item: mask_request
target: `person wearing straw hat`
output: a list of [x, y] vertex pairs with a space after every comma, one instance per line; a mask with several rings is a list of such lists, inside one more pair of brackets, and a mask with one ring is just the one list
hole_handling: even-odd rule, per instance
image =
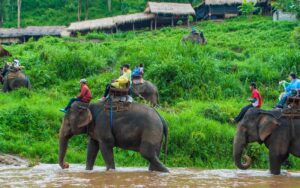
[[77, 101], [85, 103], [90, 103], [90, 102], [92, 98], [91, 92], [87, 84], [87, 80], [85, 79], [81, 79], [80, 82], [81, 87], [81, 91], [79, 95], [78, 96], [71, 99], [70, 100], [68, 104], [65, 108], [59, 110], [62, 112], [66, 113], [74, 102]]

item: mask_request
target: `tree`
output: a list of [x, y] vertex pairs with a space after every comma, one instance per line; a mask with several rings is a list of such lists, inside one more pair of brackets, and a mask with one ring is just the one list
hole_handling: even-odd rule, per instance
[[22, 27], [20, 26], [21, 24], [21, 8], [22, 0], [17, 0], [18, 14], [18, 28]]
[[5, 10], [5, 0], [0, 0], [0, 28], [2, 26], [4, 22]]
[[89, 8], [89, 0], [86, 0], [85, 3], [85, 20], [89, 19], [88, 18]]
[[112, 1], [111, 0], [107, 0], [108, 11], [111, 12], [112, 6]]
[[242, 5], [238, 7], [240, 11], [241, 11], [243, 15], [248, 16], [251, 18], [251, 17], [253, 14], [253, 13], [257, 8], [255, 6], [256, 4], [252, 2], [247, 2], [247, 0], [244, 0]]
[[81, 19], [81, 0], [78, 0], [78, 11], [77, 15], [78, 19], [76, 20], [80, 21]]

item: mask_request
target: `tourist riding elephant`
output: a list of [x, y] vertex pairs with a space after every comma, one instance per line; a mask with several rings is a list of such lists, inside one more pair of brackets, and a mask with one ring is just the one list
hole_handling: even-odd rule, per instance
[[127, 111], [110, 113], [109, 111], [105, 111], [105, 106], [103, 102], [96, 104], [90, 104], [90, 105], [78, 102], [75, 102], [66, 114], [64, 118], [60, 132], [59, 164], [63, 168], [68, 168], [68, 164], [64, 162], [64, 159], [68, 145], [68, 141], [72, 136], [82, 134], [88, 134], [90, 138], [88, 146], [86, 166], [86, 170], [92, 170], [99, 150], [99, 148], [106, 165], [107, 170], [115, 169], [113, 150], [114, 147], [117, 147], [128, 150], [132, 150], [140, 153], [144, 158], [150, 162], [149, 170], [153, 171], [168, 172], [168, 169], [160, 162], [159, 157], [164, 135], [165, 137], [165, 155], [167, 151], [168, 131], [167, 123], [164, 120], [154, 109], [140, 104], [132, 103]]
[[14, 90], [18, 88], [23, 87], [30, 89], [31, 88], [31, 84], [30, 83], [29, 78], [22, 73], [19, 73], [20, 75], [16, 77], [12, 78], [9, 77], [9, 75], [5, 76], [3, 80], [3, 92], [8, 92]]
[[157, 87], [149, 81], [144, 80], [142, 83], [134, 83], [133, 81], [132, 88], [133, 95], [137, 96], [145, 100], [150, 102], [153, 106], [157, 106], [159, 102], [159, 95]]
[[234, 149], [233, 154], [236, 166], [241, 169], [248, 169], [251, 164], [251, 158], [246, 155], [244, 157], [246, 160], [245, 164], [241, 162], [242, 157], [242, 153], [248, 143], [257, 142], [261, 144], [264, 143], [269, 150], [270, 172], [276, 175], [280, 174], [281, 164], [287, 160], [289, 153], [300, 158], [300, 119], [291, 119], [290, 117], [286, 117], [282, 116], [282, 112], [277, 110], [271, 111], [266, 111], [253, 108], [249, 110], [241, 121], [238, 125], [237, 132], [234, 141]]

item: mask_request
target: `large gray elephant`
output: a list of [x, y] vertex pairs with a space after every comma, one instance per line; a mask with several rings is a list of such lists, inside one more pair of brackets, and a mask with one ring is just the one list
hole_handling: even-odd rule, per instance
[[88, 146], [86, 166], [86, 170], [92, 170], [99, 150], [99, 148], [106, 165], [107, 170], [115, 169], [115, 166], [113, 152], [113, 148], [117, 147], [128, 150], [132, 150], [140, 153], [144, 158], [150, 162], [149, 170], [153, 171], [168, 172], [168, 169], [160, 162], [159, 157], [164, 135], [165, 137], [165, 155], [167, 151], [168, 131], [167, 123], [164, 120], [154, 109], [140, 104], [132, 103], [128, 111], [118, 112], [113, 112], [112, 115], [108, 112], [104, 110], [105, 106], [104, 103], [86, 105], [85, 103], [75, 102], [65, 115], [60, 132], [59, 165], [63, 168], [68, 168], [69, 164], [64, 162], [64, 158], [68, 147], [68, 141], [72, 136], [82, 134], [88, 134], [90, 138]]
[[30, 89], [31, 88], [31, 84], [30, 83], [29, 78], [22, 73], [19, 73], [23, 75], [21, 76], [20, 76], [13, 78], [9, 78], [9, 76], [8, 75], [4, 77], [3, 82], [3, 92], [8, 92], [14, 90], [18, 88], [23, 87]]
[[150, 102], [152, 104], [150, 105], [157, 106], [159, 103], [159, 95], [157, 87], [149, 81], [144, 80], [142, 83], [137, 83], [133, 82], [132, 87], [132, 91], [134, 96], [137, 96], [145, 100]]
[[290, 117], [286, 117], [278, 110], [270, 111], [266, 111], [258, 109], [253, 108], [248, 111], [238, 125], [236, 135], [234, 141], [234, 149], [233, 154], [236, 166], [241, 169], [248, 169], [251, 164], [251, 158], [245, 155], [246, 162], [244, 163], [241, 162], [242, 157], [242, 153], [248, 143], [257, 142], [261, 144], [264, 143], [269, 150], [270, 172], [276, 175], [280, 174], [281, 166], [282, 163], [288, 159], [289, 153], [300, 158], [300, 119], [291, 119]]

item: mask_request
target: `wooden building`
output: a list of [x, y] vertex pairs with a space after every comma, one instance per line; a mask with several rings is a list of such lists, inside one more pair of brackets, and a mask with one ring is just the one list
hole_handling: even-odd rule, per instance
[[149, 14], [153, 14], [155, 15], [154, 22], [154, 28], [156, 29], [157, 27], [164, 26], [169, 26], [167, 25], [175, 26], [180, 19], [188, 25], [189, 25], [189, 16], [195, 16], [195, 11], [191, 5], [191, 4], [182, 3], [178, 3], [158, 2], [148, 2], [147, 5], [146, 9], [144, 12]]
[[[199, 6], [195, 7], [197, 20], [210, 19], [221, 19], [233, 17], [240, 15], [239, 6], [241, 6], [243, 2], [243, 0], [204, 0]], [[247, 2], [251, 2], [255, 3], [257, 7], [261, 9], [263, 14], [270, 13], [271, 11], [271, 7], [270, 0], [247, 0]], [[254, 12], [258, 14], [259, 11]]]
[[84, 34], [89, 32], [92, 31], [102, 31], [111, 33], [120, 31], [124, 31], [133, 30], [146, 27], [151, 27], [151, 21], [155, 18], [154, 14], [138, 13], [135, 14], [121, 15], [120, 16], [110, 17], [92, 20], [83, 21], [71, 23], [69, 27], [66, 29], [72, 34], [70, 35], [74, 36], [79, 32]]
[[65, 32], [66, 28], [65, 26], [30, 26], [28, 27], [19, 29], [13, 28], [5, 29], [7, 28], [0, 28], [0, 43], [3, 44], [19, 43], [28, 41], [31, 38], [37, 39], [44, 36], [56, 36], [60, 37]]

